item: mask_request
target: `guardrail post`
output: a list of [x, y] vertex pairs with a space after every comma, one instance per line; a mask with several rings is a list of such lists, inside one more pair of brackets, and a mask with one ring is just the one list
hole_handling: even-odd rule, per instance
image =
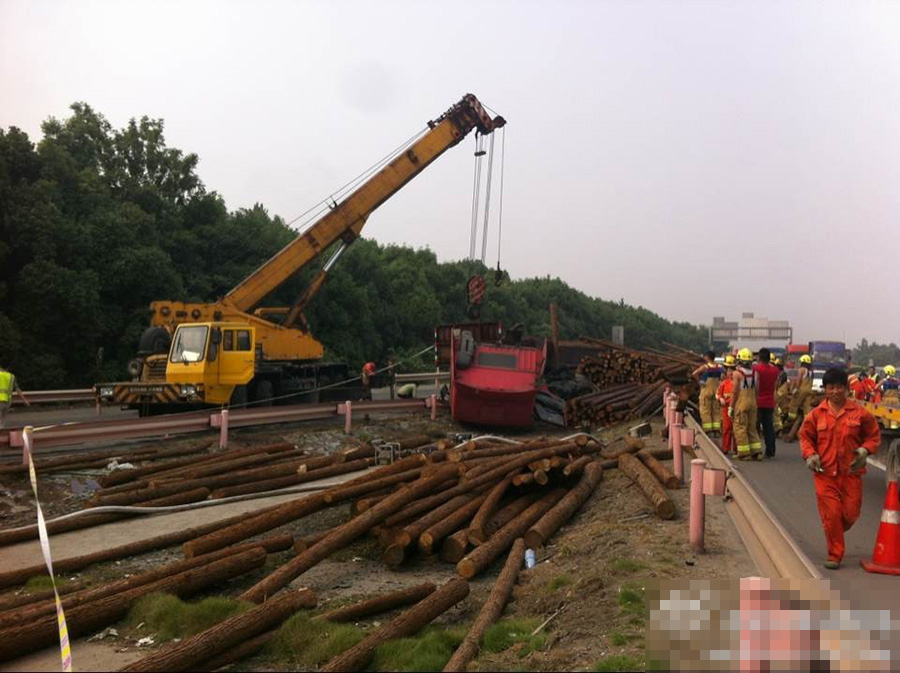
[[101, 402], [99, 397], [98, 395], [95, 399], [95, 415], [97, 416], [101, 416], [102, 412], [102, 407]]
[[430, 416], [432, 421], [436, 420], [436, 400], [437, 398], [435, 393], [430, 396], [430, 406], [431, 404]]
[[220, 416], [221, 420], [220, 431], [219, 448], [223, 450], [227, 448], [228, 442], [228, 423], [229, 409], [222, 409]]
[[345, 423], [344, 430], [345, 434], [350, 434], [352, 430], [352, 402], [348, 400], [344, 402]]
[[681, 440], [681, 427], [673, 423], [669, 430], [669, 441], [673, 454], [673, 470], [680, 483], [684, 484], [683, 454]]
[[689, 539], [691, 548], [697, 552], [702, 552], [704, 548], [705, 504], [703, 486], [706, 461], [702, 459], [692, 459], [691, 464], [690, 509], [689, 517], [690, 525]]
[[22, 461], [24, 466], [28, 466], [30, 462], [30, 458], [32, 451], [32, 440], [33, 426], [25, 426], [22, 431], [22, 442], [23, 448]]

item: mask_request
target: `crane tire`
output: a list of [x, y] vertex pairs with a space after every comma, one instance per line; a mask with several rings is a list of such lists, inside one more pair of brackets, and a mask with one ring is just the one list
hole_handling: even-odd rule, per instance
[[255, 406], [272, 406], [274, 402], [273, 398], [275, 397], [275, 388], [273, 382], [269, 379], [261, 379], [255, 385], [254, 390], [253, 401], [257, 403]]
[[168, 353], [171, 342], [171, 334], [163, 327], [157, 326], [148, 328], [143, 332], [139, 340], [138, 349], [138, 354], [143, 355], [164, 354]]
[[896, 438], [891, 441], [885, 462], [886, 483], [889, 485], [891, 481], [897, 481], [900, 476], [900, 438]]

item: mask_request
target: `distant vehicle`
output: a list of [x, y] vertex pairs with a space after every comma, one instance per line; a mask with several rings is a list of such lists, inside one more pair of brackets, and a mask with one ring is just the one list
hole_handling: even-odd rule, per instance
[[794, 369], [797, 365], [800, 356], [809, 353], [809, 344], [789, 344], [786, 348], [783, 358], [784, 365], [786, 369]]
[[812, 359], [813, 381], [813, 390], [822, 391], [822, 379], [826, 370], [834, 368], [845, 368], [849, 361], [850, 352], [844, 342], [832, 341], [810, 341], [809, 346], [809, 353]]

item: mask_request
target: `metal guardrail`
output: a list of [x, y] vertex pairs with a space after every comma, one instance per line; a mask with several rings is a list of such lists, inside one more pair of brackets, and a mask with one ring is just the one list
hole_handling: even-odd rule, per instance
[[404, 383], [424, 381], [428, 382], [436, 380], [447, 381], [450, 379], [450, 372], [423, 372], [421, 373], [417, 373], [397, 374], [395, 377], [395, 383], [399, 384]]
[[[95, 401], [95, 392], [91, 389], [72, 389], [70, 390], [53, 390], [23, 391], [25, 396], [31, 404], [51, 403]], [[25, 406], [20, 396], [15, 396], [12, 401], [14, 406]]]
[[[75, 445], [89, 442], [93, 443], [201, 432], [221, 426], [221, 410], [203, 410], [147, 418], [69, 423], [35, 429], [33, 436], [35, 448]], [[260, 408], [235, 409], [229, 410], [229, 427], [237, 427], [321, 419], [335, 418], [344, 415], [344, 404], [305, 404]], [[425, 398], [412, 400], [360, 401], [353, 402], [352, 411], [361, 413], [426, 409], [428, 402]], [[0, 430], [0, 449], [17, 449], [22, 447], [22, 429]]]

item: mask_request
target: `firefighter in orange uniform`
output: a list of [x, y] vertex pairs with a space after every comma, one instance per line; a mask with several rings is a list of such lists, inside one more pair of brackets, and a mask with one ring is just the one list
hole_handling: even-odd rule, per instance
[[726, 373], [718, 387], [716, 393], [716, 398], [721, 407], [722, 415], [722, 433], [721, 450], [726, 454], [731, 452], [734, 447], [734, 439], [732, 425], [732, 420], [728, 414], [728, 409], [730, 402], [733, 389], [732, 373], [735, 367], [735, 359], [733, 355], [726, 355], [724, 365]]
[[880, 430], [877, 422], [871, 414], [847, 396], [848, 375], [844, 369], [830, 369], [824, 374], [823, 381], [826, 398], [806, 416], [799, 432], [802, 455], [809, 469], [814, 472], [814, 480], [819, 512], [825, 534], [828, 554], [825, 568], [838, 569], [845, 551], [844, 534], [859, 519], [862, 496], [862, 476], [866, 470], [866, 458], [877, 451], [880, 444]]
[[855, 373], [848, 376], [848, 385], [853, 399], [861, 400], [865, 400], [867, 395], [866, 387], [864, 381], [859, 378]]

